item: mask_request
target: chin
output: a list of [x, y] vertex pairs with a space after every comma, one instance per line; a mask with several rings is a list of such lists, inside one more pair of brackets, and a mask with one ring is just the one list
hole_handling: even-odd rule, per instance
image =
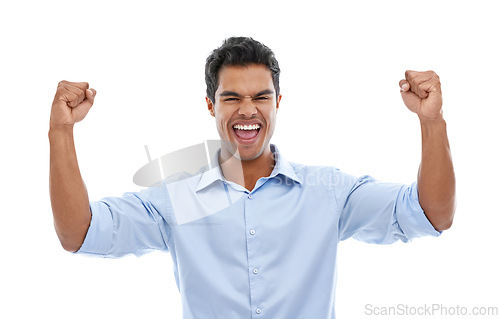
[[243, 161], [248, 161], [253, 160], [260, 157], [263, 153], [265, 149], [265, 145], [259, 144], [261, 145], [239, 145], [238, 152], [239, 157], [238, 158]]
[[253, 160], [261, 156], [264, 151], [264, 146], [260, 144], [248, 145], [243, 145], [239, 144], [234, 141], [228, 141], [226, 140], [222, 142], [223, 148], [232, 156], [242, 161], [248, 161]]
[[242, 161], [250, 161], [255, 159], [259, 157], [262, 153], [263, 152], [252, 152], [254, 153], [242, 154], [240, 153], [239, 159]]

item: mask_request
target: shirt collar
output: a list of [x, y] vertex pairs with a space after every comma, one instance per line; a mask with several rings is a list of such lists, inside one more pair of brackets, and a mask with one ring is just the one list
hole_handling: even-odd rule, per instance
[[272, 143], [270, 146], [275, 158], [275, 166], [270, 176], [269, 177], [271, 178], [281, 174], [301, 184], [302, 184], [302, 178], [296, 174], [296, 170], [291, 163], [287, 161], [279, 151], [277, 147]]
[[[282, 155], [274, 144], [271, 144], [270, 147], [274, 155], [275, 161], [275, 166], [271, 174], [268, 178], [272, 178], [277, 176], [277, 175], [281, 174], [301, 184], [303, 179], [299, 176], [298, 176], [295, 169]], [[218, 166], [214, 167], [203, 173], [200, 179], [196, 188], [196, 192], [200, 191], [218, 180], [222, 181], [226, 181], [222, 174], [219, 164]], [[216, 153], [216, 157], [214, 163], [218, 163], [218, 158], [220, 153], [220, 149]]]

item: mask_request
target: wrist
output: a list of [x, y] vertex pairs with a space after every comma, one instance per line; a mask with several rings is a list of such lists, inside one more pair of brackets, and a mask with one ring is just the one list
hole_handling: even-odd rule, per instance
[[436, 119], [429, 120], [431, 119], [422, 119], [421, 118], [420, 123], [422, 135], [424, 138], [425, 136], [434, 137], [444, 135], [448, 134], [446, 133], [447, 129], [446, 128], [447, 124], [443, 117]]
[[60, 125], [55, 125], [51, 124], [49, 128], [49, 130], [48, 134], [49, 140], [51, 139], [65, 137], [73, 137], [73, 125], [64, 125], [66, 124]]
[[430, 126], [441, 125], [445, 124], [445, 121], [442, 113], [440, 113], [440, 114], [434, 117], [430, 117], [419, 115], [418, 115], [421, 126]]

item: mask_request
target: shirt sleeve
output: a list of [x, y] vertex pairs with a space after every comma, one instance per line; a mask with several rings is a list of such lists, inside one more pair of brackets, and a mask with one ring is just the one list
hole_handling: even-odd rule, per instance
[[419, 203], [417, 185], [416, 181], [410, 185], [380, 182], [369, 176], [356, 177], [336, 171], [334, 173], [334, 186], [337, 203], [341, 212], [339, 223], [339, 241], [352, 237], [363, 242], [381, 244], [389, 244], [399, 240], [406, 242], [419, 237], [428, 236], [438, 236], [442, 233], [437, 231], [427, 218]]
[[170, 205], [164, 184], [160, 186], [148, 188], [139, 192], [126, 193], [121, 197], [107, 197], [98, 201], [90, 202], [92, 217], [90, 226], [83, 244], [76, 253], [98, 255], [104, 257], [121, 257], [128, 254], [139, 256], [152, 250], [169, 251], [167, 243], [171, 233], [167, 220]]

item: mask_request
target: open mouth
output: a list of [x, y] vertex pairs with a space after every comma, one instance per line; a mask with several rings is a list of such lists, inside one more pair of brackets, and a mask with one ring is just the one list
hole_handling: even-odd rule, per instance
[[237, 124], [233, 125], [233, 130], [235, 135], [238, 142], [242, 144], [250, 144], [254, 143], [257, 139], [259, 135], [261, 126], [258, 124], [243, 125], [241, 124]]

